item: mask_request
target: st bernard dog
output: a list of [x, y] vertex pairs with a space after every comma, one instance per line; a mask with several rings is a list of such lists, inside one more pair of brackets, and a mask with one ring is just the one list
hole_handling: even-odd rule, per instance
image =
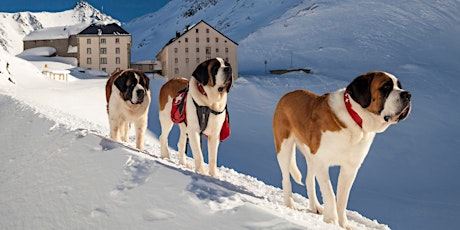
[[[324, 215], [324, 222], [337, 224], [346, 229], [350, 229], [346, 215], [346, 208], [351, 188], [360, 167], [367, 154], [376, 133], [383, 132], [391, 125], [403, 120], [409, 115], [411, 108], [411, 93], [402, 89], [401, 84], [394, 75], [383, 72], [369, 72], [354, 79], [346, 88], [320, 96], [304, 90], [299, 90], [287, 93], [280, 100], [274, 113], [273, 124], [274, 139], [278, 162], [282, 173], [282, 186], [284, 194], [284, 202], [286, 206], [295, 209], [292, 197], [290, 174], [297, 183], [302, 184], [302, 176], [297, 166], [295, 154], [297, 147], [306, 159], [308, 169], [305, 183], [309, 199], [309, 209], [313, 212]], [[334, 194], [329, 175], [329, 166], [341, 166], [337, 188], [337, 200]], [[324, 210], [316, 196], [315, 183], [315, 177], [318, 182], [324, 202]]]
[[178, 143], [179, 163], [186, 166], [185, 153], [186, 149], [187, 137], [188, 137], [194, 160], [195, 166], [195, 171], [201, 174], [207, 175], [204, 165], [203, 155], [201, 145], [201, 138], [202, 134], [207, 135], [208, 149], [209, 175], [216, 178], [218, 177], [217, 164], [217, 155], [220, 138], [220, 133], [226, 116], [227, 104], [227, 96], [233, 81], [232, 69], [229, 63], [225, 62], [222, 58], [212, 58], [198, 65], [189, 80], [176, 78], [170, 80], [161, 87], [159, 98], [159, 115], [161, 126], [160, 145], [161, 143], [161, 158], [170, 158], [168, 147], [168, 137], [173, 125], [171, 117], [171, 111], [173, 100], [181, 90], [188, 87], [188, 93], [186, 97], [186, 121], [179, 124], [180, 130], [180, 135]]
[[131, 69], [115, 71], [108, 80], [106, 86], [106, 93], [107, 107], [110, 129], [110, 136], [114, 141], [121, 142], [119, 141], [128, 142], [128, 132], [132, 124], [134, 124], [136, 136], [136, 148], [143, 151], [144, 145], [144, 137], [147, 126], [148, 118], [148, 113], [151, 99], [150, 92], [149, 79], [142, 71]]

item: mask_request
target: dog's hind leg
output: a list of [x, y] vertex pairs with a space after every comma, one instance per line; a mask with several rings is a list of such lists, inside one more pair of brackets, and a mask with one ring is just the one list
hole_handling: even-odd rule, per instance
[[180, 135], [179, 140], [177, 145], [178, 149], [179, 159], [179, 164], [180, 164], [186, 167], [191, 168], [191, 166], [187, 164], [186, 159], [187, 140], [187, 128], [184, 122], [179, 124], [180, 131]]
[[168, 140], [169, 134], [173, 126], [173, 123], [170, 117], [170, 113], [167, 111], [171, 111], [171, 103], [168, 102], [164, 110], [160, 111], [159, 113], [159, 117], [161, 128], [161, 134], [159, 138], [160, 139], [161, 153], [160, 157], [169, 159], [170, 157], [168, 146]]
[[316, 185], [315, 180], [316, 176], [312, 166], [309, 165], [307, 159], [307, 174], [305, 184], [306, 182], [306, 187], [309, 200], [309, 208], [311, 212], [319, 214], [323, 214], [323, 208], [320, 204], [317, 198], [316, 189]]
[[[279, 151], [277, 154], [278, 163], [282, 173], [282, 185], [284, 197], [284, 202], [286, 206], [290, 208], [295, 209], [294, 202], [292, 198], [292, 187], [290, 179], [290, 175], [291, 175], [290, 171], [294, 171], [296, 170], [291, 170], [293, 166], [292, 164], [295, 164], [295, 142], [291, 137], [286, 139], [282, 140]], [[293, 173], [293, 177], [297, 182], [298, 184], [301, 179], [300, 171], [299, 174]], [[298, 178], [300, 174], [300, 179]]]

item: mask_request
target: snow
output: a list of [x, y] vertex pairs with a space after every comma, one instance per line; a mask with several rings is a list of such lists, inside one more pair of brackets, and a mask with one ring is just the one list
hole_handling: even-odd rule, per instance
[[[239, 71], [241, 75], [228, 96], [232, 133], [229, 139], [220, 145], [218, 163], [222, 178], [217, 180], [201, 176], [175, 165], [177, 158], [173, 153], [173, 163], [157, 159], [159, 127], [157, 98], [159, 89], [165, 80], [158, 78], [151, 80], [152, 98], [146, 147], [153, 157], [132, 150], [133, 143], [119, 144], [107, 140], [108, 127], [104, 94], [105, 78], [87, 76], [74, 66], [50, 60], [47, 65], [53, 69], [72, 69], [73, 81], [60, 82], [44, 78], [41, 72], [44, 65], [42, 57], [25, 61], [0, 51], [0, 58], [10, 62], [15, 85], [0, 74], [0, 147], [0, 171], [0, 228], [142, 228], [159, 229], [169, 227], [193, 229], [204, 228], [295, 229], [340, 229], [321, 221], [322, 217], [308, 212], [305, 188], [294, 184], [296, 211], [287, 209], [282, 205], [281, 177], [274, 152], [271, 121], [276, 103], [283, 94], [294, 89], [305, 89], [321, 94], [344, 87], [355, 77], [367, 71], [382, 70], [395, 74], [413, 95], [413, 109], [409, 118], [377, 136], [353, 186], [348, 205], [348, 216], [355, 229], [406, 229], [456, 229], [460, 208], [460, 184], [457, 171], [460, 161], [457, 152], [460, 109], [458, 105], [460, 79], [458, 73], [460, 46], [458, 39], [460, 32], [459, 2], [453, 1], [293, 1], [217, 1], [187, 17], [180, 16], [192, 8], [194, 1], [173, 0], [157, 12], [141, 17], [123, 26], [133, 35], [132, 60], [149, 60], [179, 30], [202, 19], [239, 44]], [[290, 68], [311, 68], [313, 74], [294, 73], [278, 76], [264, 74], [264, 59], [269, 69]], [[176, 127], [171, 134], [170, 142], [173, 147], [179, 133]], [[305, 161], [300, 156], [297, 163], [305, 176]], [[331, 176], [335, 186], [338, 169], [332, 167]]]
[[53, 55], [56, 53], [56, 49], [53, 47], [35, 47], [37, 48], [33, 48], [25, 50], [16, 56], [19, 56], [17, 57], [35, 56], [39, 56], [48, 57]]
[[39, 30], [34, 31], [28, 34], [28, 35], [24, 37], [23, 41], [49, 40], [56, 39], [69, 39], [70, 35], [75, 35], [79, 33], [90, 25], [91, 24], [85, 23], [78, 23], [80, 24], [70, 25], [72, 26], [65, 25], [67, 26], [52, 27], [46, 28]]

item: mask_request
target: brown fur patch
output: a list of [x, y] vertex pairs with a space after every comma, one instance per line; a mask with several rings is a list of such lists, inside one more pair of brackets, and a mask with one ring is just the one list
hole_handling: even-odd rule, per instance
[[379, 114], [382, 109], [383, 109], [384, 103], [380, 89], [387, 81], [391, 81], [391, 79], [389, 76], [382, 72], [374, 72], [366, 74], [374, 74], [373, 79], [370, 86], [371, 101], [370, 105], [366, 109], [370, 112], [374, 113], [375, 114]]
[[172, 98], [176, 97], [178, 92], [183, 89], [187, 87], [189, 81], [186, 79], [179, 78], [175, 78], [170, 80], [163, 85], [160, 90], [159, 97], [159, 101], [160, 111], [163, 111], [170, 97]]
[[285, 95], [281, 98], [276, 108], [273, 120], [273, 128], [275, 143], [275, 147], [278, 154], [280, 150], [282, 141], [287, 138], [293, 135], [301, 142], [309, 146], [311, 154], [315, 154], [319, 147], [321, 140], [322, 133], [326, 131], [339, 131], [346, 127], [336, 116], [331, 109], [328, 103], [330, 95], [327, 94], [320, 96], [304, 90], [296, 90]]

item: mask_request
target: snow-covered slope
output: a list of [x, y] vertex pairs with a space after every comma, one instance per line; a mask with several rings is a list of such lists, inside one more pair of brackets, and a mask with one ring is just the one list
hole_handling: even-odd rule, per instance
[[[0, 150], [0, 229], [171, 229], [341, 229], [336, 226], [324, 223], [321, 216], [306, 211], [308, 200], [297, 193], [294, 198], [300, 210], [296, 211], [287, 208], [283, 205], [281, 189], [263, 183], [255, 178], [226, 167], [219, 167], [221, 176], [219, 180], [197, 174], [172, 162], [159, 159], [159, 144], [152, 126], [148, 134], [146, 149], [151, 156], [134, 150], [131, 143], [124, 144], [116, 143], [106, 138], [108, 128], [104, 94], [105, 79], [82, 79], [65, 83], [44, 78], [31, 63], [0, 52], [0, 57], [11, 64], [10, 70], [16, 81], [15, 86], [0, 76]], [[348, 216], [355, 229], [388, 229], [388, 227], [363, 217], [357, 212], [349, 211]], [[154, 78], [151, 82], [153, 101], [157, 100], [158, 90], [166, 80]], [[154, 120], [158, 113], [157, 105], [153, 102], [150, 118]], [[241, 129], [236, 121], [233, 130]], [[241, 86], [251, 84], [242, 80]], [[250, 93], [243, 89], [238, 89], [244, 94]], [[177, 154], [173, 158], [177, 163]]]
[[33, 31], [40, 29], [54, 27], [73, 25], [83, 23], [90, 24], [99, 21], [113, 21], [119, 24], [121, 23], [102, 13], [86, 2], [84, 1], [78, 1], [73, 9], [61, 12], [54, 13], [50, 12], [29, 12], [7, 13], [0, 13], [0, 48], [12, 54], [17, 54], [23, 51], [23, 46], [22, 39], [28, 34]]

